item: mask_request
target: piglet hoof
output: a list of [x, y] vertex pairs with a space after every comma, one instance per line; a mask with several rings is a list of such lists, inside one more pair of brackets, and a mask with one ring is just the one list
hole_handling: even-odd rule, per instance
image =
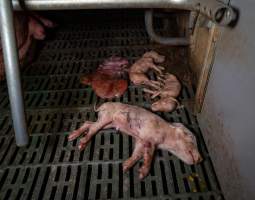
[[81, 132], [80, 132], [76, 130], [72, 132], [68, 137], [68, 141], [72, 141], [81, 135]]
[[85, 149], [86, 147], [86, 143], [84, 143], [80, 142], [78, 146], [78, 149], [81, 151]]
[[149, 172], [149, 168], [147, 168], [143, 166], [143, 168], [142, 166], [139, 170], [139, 179], [142, 180], [147, 176]]
[[124, 162], [122, 166], [123, 172], [127, 172], [130, 168], [131, 167], [129, 161], [128, 160]]
[[123, 165], [122, 170], [123, 168], [123, 172], [127, 172], [129, 168], [127, 165]]
[[94, 134], [88, 133], [87, 135], [80, 139], [80, 141], [78, 147], [80, 151], [85, 149], [87, 145], [91, 139], [93, 135]]
[[162, 66], [159, 66], [158, 64], [157, 68], [163, 71], [164, 70], [166, 69]]

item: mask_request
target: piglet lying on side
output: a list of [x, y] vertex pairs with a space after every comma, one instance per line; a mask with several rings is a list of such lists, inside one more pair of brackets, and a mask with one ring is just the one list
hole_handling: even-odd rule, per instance
[[195, 137], [182, 123], [168, 123], [158, 116], [142, 108], [125, 104], [108, 102], [101, 105], [96, 111], [98, 112], [98, 119], [96, 122], [86, 121], [79, 129], [72, 132], [68, 138], [70, 142], [82, 134], [86, 135], [80, 139], [79, 147], [80, 151], [84, 149], [92, 137], [101, 129], [115, 128], [118, 130], [131, 136], [135, 139], [135, 147], [131, 157], [124, 162], [123, 166], [123, 170], [126, 171], [132, 167], [135, 163], [143, 157], [144, 161], [142, 166], [139, 170], [139, 178], [142, 179], [148, 175], [153, 157], [154, 152], [156, 148], [164, 149], [169, 151], [188, 164], [196, 164], [202, 160], [200, 153], [198, 151]]

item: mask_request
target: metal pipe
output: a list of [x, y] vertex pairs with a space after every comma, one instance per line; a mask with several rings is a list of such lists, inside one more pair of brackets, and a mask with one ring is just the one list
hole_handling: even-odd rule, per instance
[[163, 37], [156, 34], [153, 27], [153, 11], [152, 9], [150, 10], [145, 11], [145, 24], [146, 30], [150, 38], [154, 41], [161, 44], [169, 45], [180, 46], [189, 45], [189, 38], [185, 37], [180, 37], [176, 38], [172, 37]]
[[[219, 24], [223, 25], [227, 25], [236, 17], [232, 8], [228, 5], [218, 0], [25, 0], [28, 9], [35, 10], [59, 10], [82, 9], [113, 9], [136, 8], [162, 8], [166, 9], [168, 8], [177, 9], [198, 11], [202, 14], [206, 16]], [[21, 9], [19, 5], [18, 0], [12, 0], [15, 11]]]
[[[75, 9], [108, 9], [131, 8], [170, 8], [183, 9], [187, 9], [191, 8], [192, 4], [190, 2], [194, 0], [138, 0], [83, 0], [25, 0], [25, 2], [27, 6], [27, 8], [35, 10], [52, 10]], [[18, 0], [12, 0], [14, 8], [15, 9], [21, 9], [19, 5]]]
[[27, 132], [23, 100], [22, 90], [20, 77], [18, 57], [15, 35], [13, 19], [12, 5], [10, 0], [0, 0], [0, 13], [1, 35], [2, 47], [5, 66], [5, 70], [7, 82], [10, 103], [13, 125], [15, 133], [16, 144], [19, 146], [24, 146], [28, 144], [28, 136]]

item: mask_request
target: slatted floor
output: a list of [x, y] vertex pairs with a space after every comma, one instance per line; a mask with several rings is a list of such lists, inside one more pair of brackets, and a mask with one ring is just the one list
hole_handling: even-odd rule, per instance
[[[171, 113], [156, 113], [170, 122], [182, 122], [194, 132], [198, 138], [199, 148], [205, 160], [201, 164], [194, 166], [188, 166], [166, 151], [157, 151], [149, 176], [142, 181], [139, 181], [137, 172], [140, 162], [127, 173], [122, 173], [122, 162], [131, 155], [133, 146], [132, 138], [121, 134], [115, 130], [105, 130], [96, 135], [85, 151], [79, 152], [77, 148], [77, 141], [67, 142], [67, 136], [70, 131], [76, 129], [86, 120], [96, 120], [96, 113], [92, 110], [95, 102], [99, 104], [105, 101], [98, 98], [90, 88], [79, 83], [79, 76], [92, 72], [103, 59], [112, 55], [118, 55], [126, 57], [132, 62], [146, 51], [156, 47], [149, 41], [144, 28], [142, 15], [129, 15], [118, 13], [102, 20], [89, 20], [91, 16], [87, 16], [86, 24], [77, 23], [59, 27], [52, 38], [46, 40], [38, 57], [31, 65], [25, 67], [22, 74], [25, 93], [24, 94], [30, 140], [28, 147], [20, 148], [15, 146], [6, 86], [5, 82], [1, 82], [0, 91], [0, 189], [0, 200], [31, 199], [73, 199], [122, 199], [209, 200], [224, 199], [217, 181], [210, 158], [203, 140], [196, 117], [189, 113], [186, 108], [179, 109]], [[141, 106], [147, 108], [151, 103], [150, 99], [144, 95], [141, 88], [130, 85], [123, 97], [113, 100]], [[186, 100], [195, 95], [192, 87], [184, 87], [180, 99]], [[169, 51], [168, 59], [174, 57], [175, 51]], [[184, 49], [178, 49], [186, 54]], [[158, 31], [162, 30], [159, 24]], [[154, 78], [153, 73], [150, 78]]]

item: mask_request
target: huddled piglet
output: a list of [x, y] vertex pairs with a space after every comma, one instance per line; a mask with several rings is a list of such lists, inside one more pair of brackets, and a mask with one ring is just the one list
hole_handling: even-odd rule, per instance
[[160, 97], [160, 99], [153, 103], [151, 106], [152, 111], [171, 112], [176, 108], [179, 104], [178, 100], [176, 99], [179, 95], [182, 87], [180, 82], [175, 75], [167, 73], [165, 74], [164, 74], [163, 78], [157, 77], [160, 79], [161, 79], [163, 87], [157, 90], [152, 90], [145, 88], [144, 91], [145, 92], [149, 93], [153, 96], [150, 97], [153, 99], [158, 96]]
[[150, 51], [148, 52], [147, 52], [130, 67], [129, 72], [129, 77], [131, 82], [135, 85], [141, 85], [148, 86], [154, 89], [160, 89], [161, 84], [159, 81], [151, 80], [150, 80], [146, 74], [149, 70], [152, 70], [161, 75], [163, 70], [164, 70], [164, 67], [157, 65], [158, 63], [162, 63], [165, 61], [165, 57], [161, 55], [154, 51]]

